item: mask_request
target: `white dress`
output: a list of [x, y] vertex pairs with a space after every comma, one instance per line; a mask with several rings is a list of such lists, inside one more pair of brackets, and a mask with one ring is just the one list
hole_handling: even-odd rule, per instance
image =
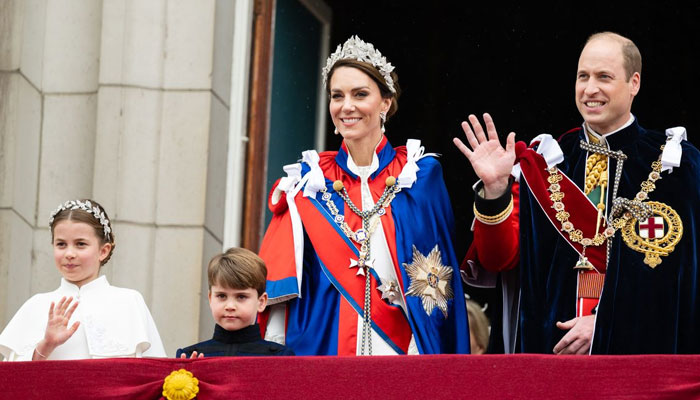
[[37, 294], [24, 303], [0, 335], [0, 352], [6, 361], [30, 361], [36, 346], [44, 337], [51, 302], [57, 303], [63, 296], [72, 297], [80, 302], [68, 324], [68, 328], [76, 321], [81, 321], [78, 330], [63, 344], [59, 346], [49, 355], [48, 360], [59, 360], [119, 357], [167, 357], [154, 321], [140, 293], [136, 290], [111, 286], [104, 275], [80, 287], [62, 279], [59, 288], [52, 292]]

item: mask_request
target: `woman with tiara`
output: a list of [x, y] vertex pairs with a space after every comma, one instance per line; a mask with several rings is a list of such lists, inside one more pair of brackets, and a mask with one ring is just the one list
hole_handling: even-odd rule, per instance
[[469, 331], [462, 287], [452, 243], [453, 216], [440, 165], [432, 154], [425, 154], [419, 140], [408, 140], [405, 146], [391, 147], [385, 133], [385, 124], [398, 108], [399, 88], [394, 68], [374, 46], [353, 35], [330, 56], [323, 71], [324, 83], [329, 99], [329, 111], [336, 133], [344, 138], [338, 152], [304, 151], [300, 163], [284, 166], [287, 175], [277, 182], [270, 193], [269, 204], [273, 217], [262, 244], [260, 254], [267, 264], [269, 307], [259, 318], [266, 338], [293, 347], [297, 355], [345, 355], [469, 353]]

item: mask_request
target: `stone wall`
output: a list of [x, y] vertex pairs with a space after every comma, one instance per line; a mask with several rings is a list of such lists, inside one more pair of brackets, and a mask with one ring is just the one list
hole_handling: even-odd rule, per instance
[[232, 59], [235, 2], [208, 0], [3, 0], [0, 4], [0, 206], [0, 326], [4, 326], [23, 302], [35, 293], [53, 290], [61, 279], [53, 261], [48, 224], [49, 213], [63, 200], [92, 197], [104, 206], [112, 221], [117, 242], [114, 257], [102, 270], [113, 285], [139, 289], [149, 305], [169, 354], [210, 334], [213, 326], [206, 301], [206, 264], [210, 257], [223, 249], [229, 145]]

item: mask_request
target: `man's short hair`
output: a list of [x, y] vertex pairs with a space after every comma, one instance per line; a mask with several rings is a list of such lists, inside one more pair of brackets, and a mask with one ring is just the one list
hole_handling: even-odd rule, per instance
[[259, 296], [263, 294], [266, 290], [266, 284], [267, 270], [264, 261], [257, 255], [253, 252], [244, 248], [234, 248], [228, 249], [225, 253], [218, 254], [211, 259], [208, 265], [208, 279], [209, 289], [214, 285], [222, 286], [233, 289], [242, 289], [253, 288], [257, 290]]
[[607, 31], [593, 34], [587, 40], [583, 47], [593, 40], [601, 38], [611, 39], [620, 43], [623, 57], [623, 64], [626, 74], [626, 81], [628, 81], [635, 72], [641, 74], [642, 64], [642, 59], [640, 51], [634, 42], [628, 38], [613, 32]]

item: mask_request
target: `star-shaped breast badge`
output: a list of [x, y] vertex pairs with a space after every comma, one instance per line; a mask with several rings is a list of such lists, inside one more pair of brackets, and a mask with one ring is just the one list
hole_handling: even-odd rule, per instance
[[427, 257], [420, 253], [414, 245], [413, 248], [413, 259], [410, 264], [402, 263], [411, 280], [411, 282], [406, 294], [420, 297], [424, 309], [429, 316], [436, 306], [441, 310], [445, 318], [448, 316], [447, 307], [448, 300], [454, 297], [450, 282], [452, 276], [453, 268], [441, 264], [441, 254], [436, 244]]

